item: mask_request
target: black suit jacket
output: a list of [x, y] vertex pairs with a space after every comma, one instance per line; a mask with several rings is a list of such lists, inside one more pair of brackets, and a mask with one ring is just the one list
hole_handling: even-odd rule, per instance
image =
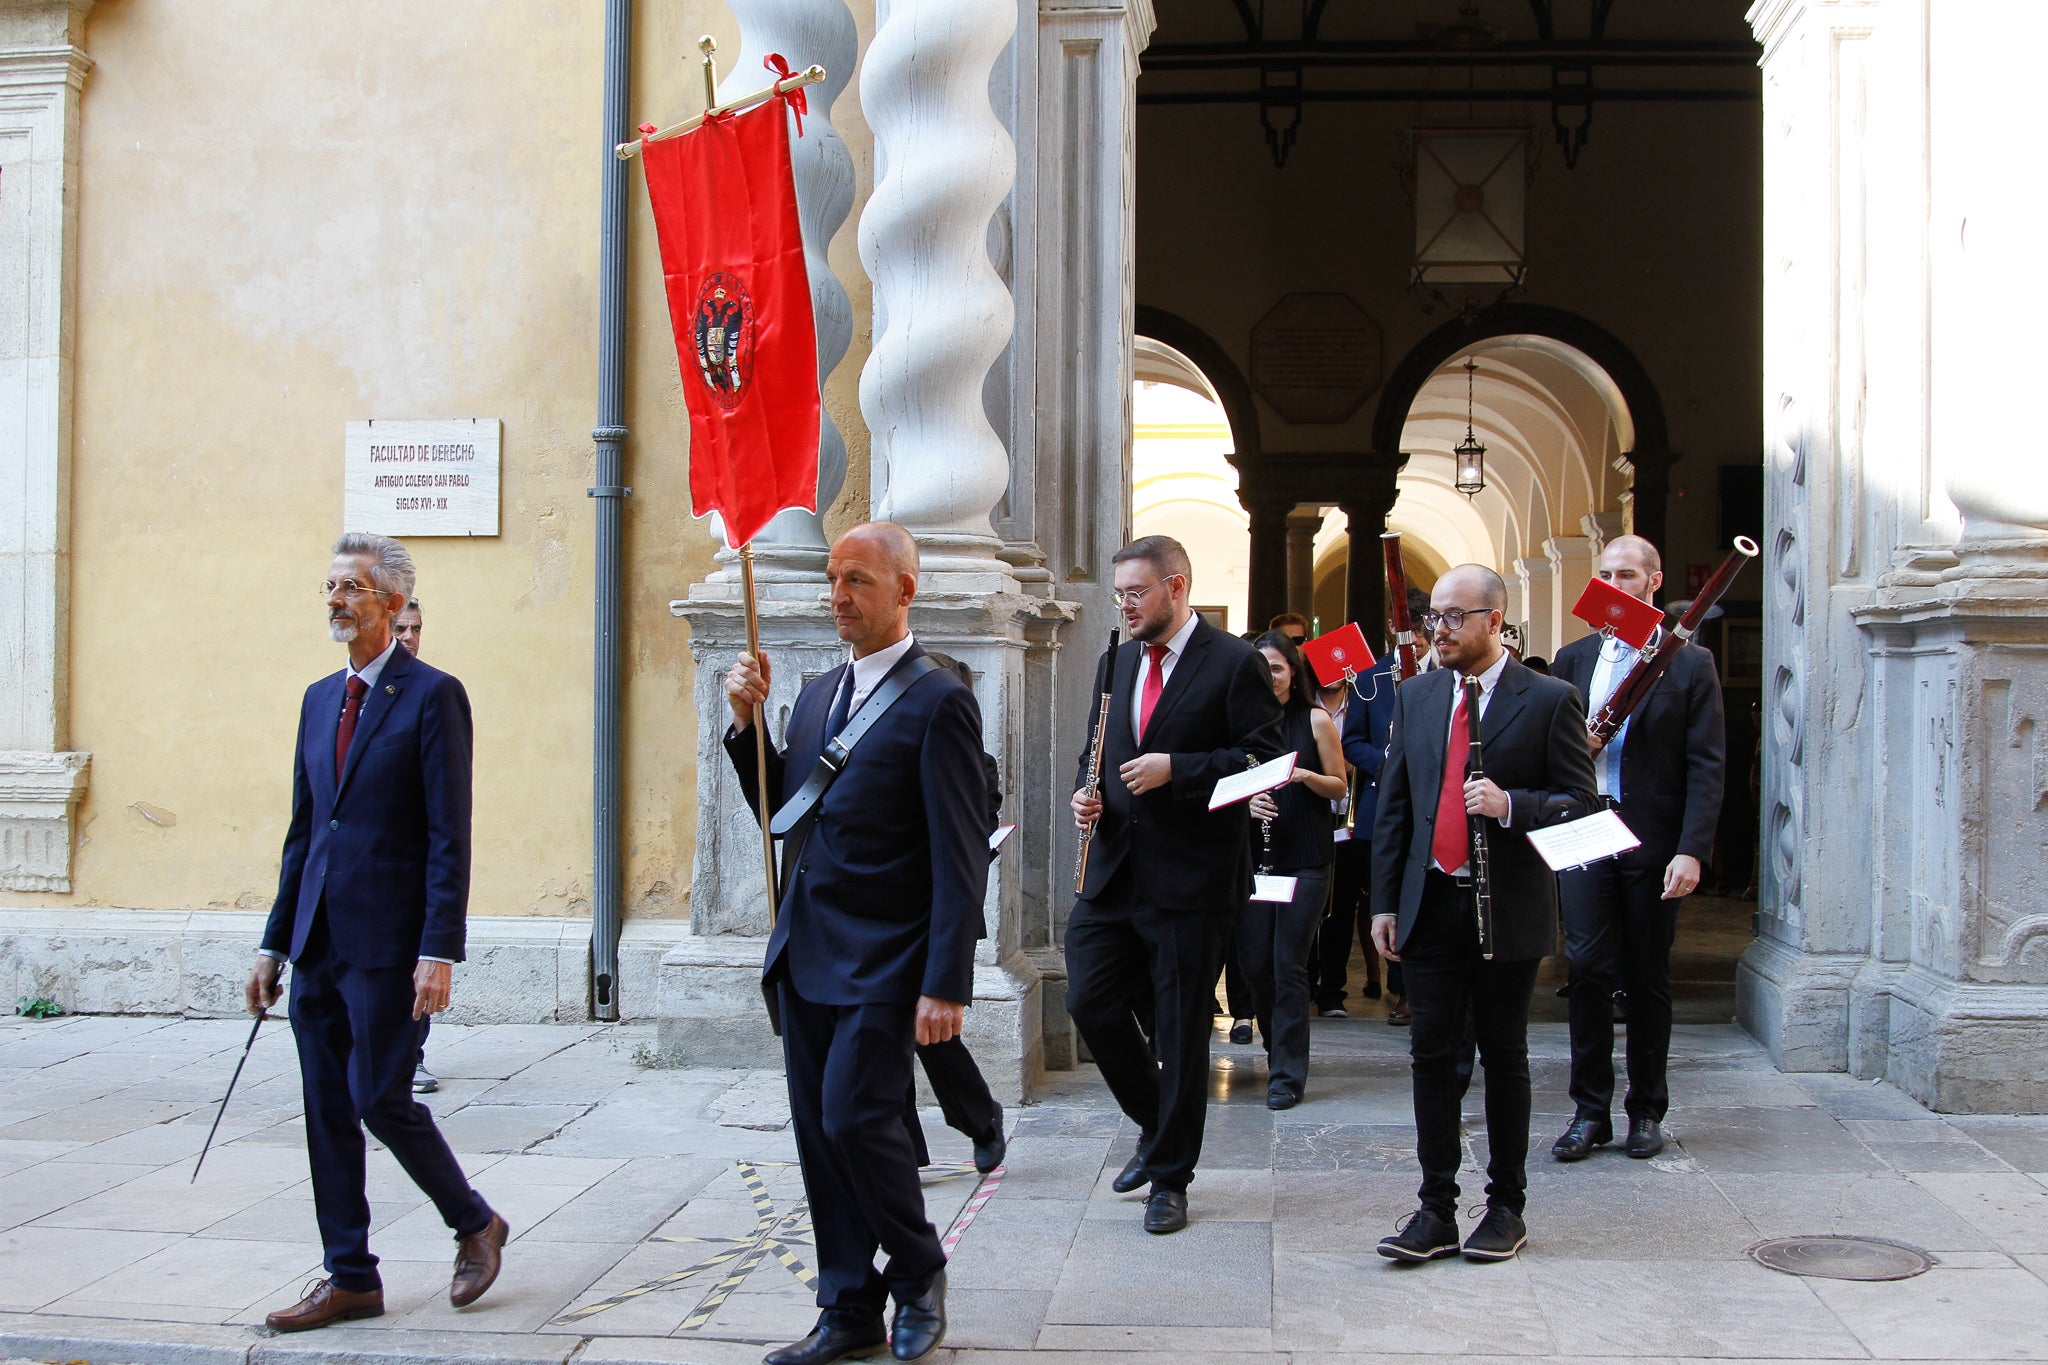
[[283, 848], [280, 884], [260, 945], [296, 960], [323, 904], [332, 948], [337, 957], [358, 967], [413, 966], [422, 955], [461, 961], [464, 956], [471, 858], [473, 736], [468, 698], [459, 680], [413, 658], [401, 645], [393, 649], [375, 685], [366, 693], [343, 773], [334, 773], [335, 742], [345, 695], [345, 669], [312, 684], [304, 695], [295, 746], [292, 813]]
[[[1672, 662], [1631, 717], [1621, 752], [1622, 819], [1644, 844], [1645, 851], [1665, 862], [1678, 852], [1710, 862], [1723, 795], [1725, 764], [1725, 731], [1722, 696], [1713, 655], [1703, 648], [1689, 643], [1677, 650]], [[1560, 649], [1553, 662], [1553, 675], [1574, 685], [1582, 699], [1589, 699], [1602, 638], [1596, 633]]]
[[[868, 731], [823, 798], [794, 868], [784, 852], [779, 913], [764, 962], [764, 984], [785, 972], [804, 999], [823, 1005], [910, 1004], [922, 994], [962, 1004], [973, 1000], [973, 955], [982, 930], [988, 867], [988, 805], [979, 711], [972, 693], [951, 670], [937, 669], [918, 679]], [[828, 739], [825, 722], [847, 664], [805, 684], [791, 712], [784, 751], [769, 751], [768, 778], [778, 808], [801, 788]], [[724, 741], [751, 808], [756, 810], [755, 743], [758, 726]], [[914, 643], [891, 674], [925, 651]]]
[[[1142, 744], [1132, 730], [1132, 708], [1143, 645], [1135, 640], [1122, 644], [1115, 658], [1101, 781], [1104, 808], [1093, 837], [1082, 899], [1098, 896], [1127, 861], [1141, 895], [1155, 907], [1193, 912], [1235, 911], [1250, 892], [1252, 870], [1247, 802], [1211, 812], [1206, 806], [1218, 779], [1279, 756], [1282, 708], [1273, 693], [1264, 657], [1247, 643], [1199, 620], [1155, 707]], [[1117, 775], [1122, 764], [1144, 753], [1167, 753], [1172, 759], [1172, 781], [1135, 798]], [[1086, 785], [1090, 749], [1083, 747], [1075, 787]]]
[[[1567, 684], [1535, 673], [1510, 657], [1485, 708], [1480, 729], [1486, 775], [1509, 794], [1510, 827], [1490, 826], [1488, 841], [1493, 892], [1495, 955], [1499, 961], [1530, 960], [1555, 951], [1556, 878], [1525, 838], [1526, 831], [1577, 818], [1591, 811], [1595, 779], [1579, 694]], [[1396, 947], [1406, 944], [1416, 922], [1431, 851], [1457, 672], [1446, 667], [1425, 673], [1398, 687], [1387, 755], [1381, 771], [1373, 845], [1373, 905], [1398, 913]]]

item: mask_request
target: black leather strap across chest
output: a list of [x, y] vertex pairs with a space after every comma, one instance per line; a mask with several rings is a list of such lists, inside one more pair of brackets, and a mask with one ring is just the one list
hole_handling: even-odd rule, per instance
[[920, 655], [897, 666], [867, 698], [839, 735], [830, 739], [801, 788], [774, 814], [770, 826], [771, 835], [785, 837], [812, 812], [834, 780], [841, 774], [860, 739], [913, 684], [940, 665], [928, 655]]

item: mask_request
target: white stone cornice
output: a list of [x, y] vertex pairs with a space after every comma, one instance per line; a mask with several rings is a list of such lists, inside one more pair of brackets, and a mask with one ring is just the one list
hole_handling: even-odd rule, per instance
[[67, 84], [73, 91], [82, 90], [85, 77], [93, 65], [92, 60], [83, 50], [73, 46], [0, 49], [0, 89], [27, 87], [54, 87]]

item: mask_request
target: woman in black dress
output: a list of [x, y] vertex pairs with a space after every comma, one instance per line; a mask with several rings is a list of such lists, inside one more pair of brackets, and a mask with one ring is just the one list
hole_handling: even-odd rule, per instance
[[1330, 890], [1334, 846], [1331, 802], [1346, 793], [1340, 734], [1328, 713], [1316, 703], [1317, 685], [1298, 647], [1284, 633], [1270, 632], [1255, 642], [1268, 662], [1275, 694], [1283, 705], [1283, 744], [1297, 755], [1292, 779], [1280, 789], [1252, 798], [1254, 859], [1261, 871], [1295, 879], [1292, 896], [1286, 902], [1249, 901], [1239, 916], [1237, 942], [1241, 962], [1256, 1001], [1258, 1022], [1269, 1056], [1269, 1109], [1285, 1110], [1303, 1098], [1308, 1068], [1310, 1000], [1307, 965]]

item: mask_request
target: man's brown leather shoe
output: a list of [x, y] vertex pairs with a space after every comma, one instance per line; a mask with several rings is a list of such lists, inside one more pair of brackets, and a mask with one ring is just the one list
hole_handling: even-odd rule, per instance
[[479, 1232], [460, 1239], [449, 1294], [451, 1305], [463, 1308], [481, 1297], [498, 1276], [503, 1246], [510, 1232], [505, 1220], [494, 1212], [488, 1225]]
[[381, 1316], [384, 1310], [381, 1288], [369, 1291], [352, 1291], [336, 1288], [328, 1279], [310, 1282], [302, 1300], [291, 1308], [268, 1314], [265, 1319], [267, 1327], [280, 1332], [303, 1331], [322, 1327], [334, 1322]]

